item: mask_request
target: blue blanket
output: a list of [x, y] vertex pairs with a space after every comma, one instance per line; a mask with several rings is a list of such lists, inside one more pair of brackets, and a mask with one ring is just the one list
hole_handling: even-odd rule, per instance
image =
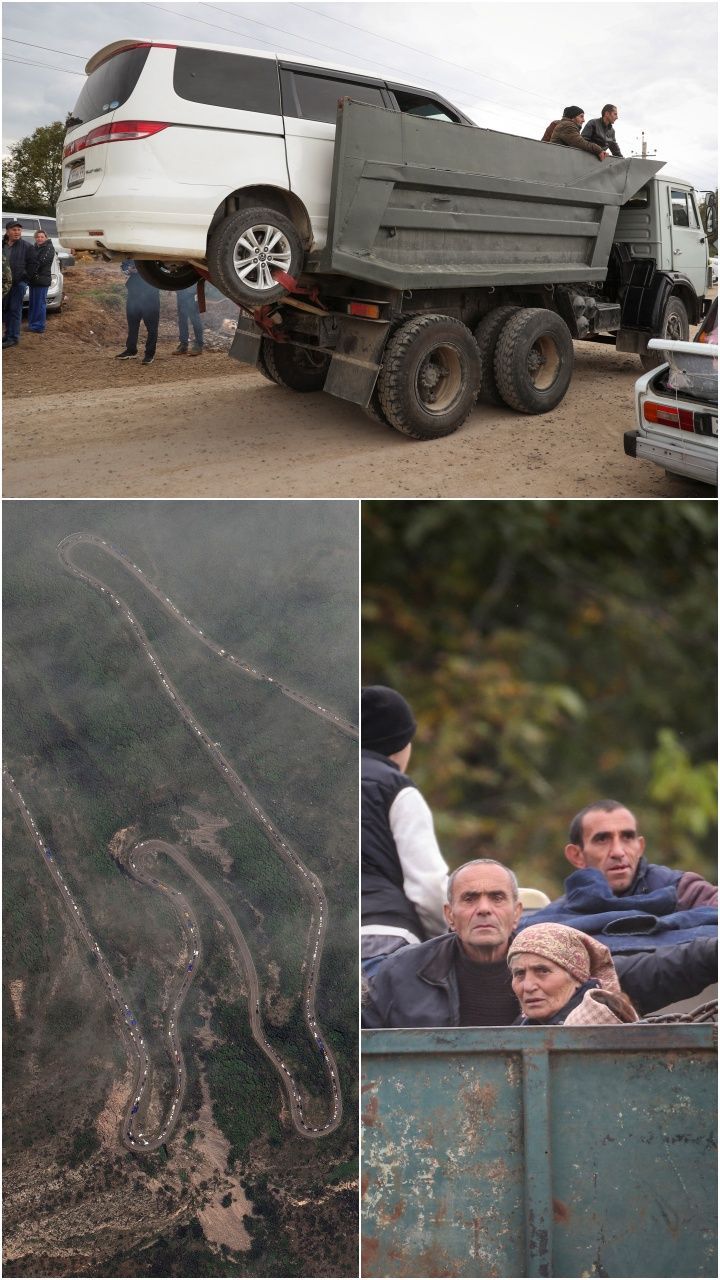
[[614, 953], [622, 953], [688, 942], [700, 937], [717, 937], [717, 910], [713, 908], [677, 909], [677, 892], [672, 885], [643, 894], [615, 897], [603, 873], [593, 869], [582, 869], [572, 873], [565, 882], [565, 896], [546, 907], [531, 913], [518, 924], [518, 932], [532, 925], [552, 922], [573, 927], [598, 938]]

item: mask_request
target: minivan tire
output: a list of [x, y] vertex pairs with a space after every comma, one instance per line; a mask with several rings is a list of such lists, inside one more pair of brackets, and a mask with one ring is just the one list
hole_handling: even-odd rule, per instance
[[555, 313], [545, 308], [523, 308], [506, 321], [497, 343], [494, 360], [494, 371], [497, 388], [505, 404], [517, 411], [528, 414], [538, 414], [550, 411], [560, 403], [567, 391], [573, 373], [574, 353], [572, 338], [565, 322]]
[[271, 380], [285, 389], [303, 393], [322, 391], [326, 379], [331, 357], [327, 353], [288, 343], [275, 342], [271, 339], [263, 338], [261, 345], [261, 359]]
[[377, 393], [382, 411], [390, 425], [407, 436], [420, 440], [441, 438], [454, 432], [465, 422], [475, 403], [480, 384], [480, 359], [478, 349], [470, 330], [458, 319], [440, 314], [415, 316], [399, 327], [387, 342], [377, 383]]
[[499, 406], [505, 404], [497, 386], [494, 369], [494, 359], [497, 343], [501, 332], [509, 318], [519, 310], [518, 305], [504, 305], [495, 308], [483, 317], [474, 330], [474, 336], [480, 352], [481, 368], [481, 386], [479, 398], [483, 402]]
[[147, 283], [163, 291], [179, 292], [196, 285], [201, 278], [200, 274], [190, 265], [186, 263], [177, 263], [149, 260], [135, 260], [135, 266], [140, 277]]
[[[210, 235], [207, 257], [210, 280], [222, 293], [240, 306], [254, 308], [278, 299], [287, 292], [283, 285], [275, 283], [267, 284], [274, 267], [295, 278], [301, 273], [304, 260], [303, 246], [297, 229], [287, 217], [267, 207], [256, 207], [242, 210], [223, 219]], [[238, 272], [244, 271], [244, 279]]]
[[[671, 296], [667, 303], [660, 332], [651, 336], [676, 341], [689, 341], [690, 330], [688, 312], [682, 300], [676, 296]], [[641, 367], [647, 372], [665, 363], [664, 355], [662, 351], [649, 350], [640, 355]]]

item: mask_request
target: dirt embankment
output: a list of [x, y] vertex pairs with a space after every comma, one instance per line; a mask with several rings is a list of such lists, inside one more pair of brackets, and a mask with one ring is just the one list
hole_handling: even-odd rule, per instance
[[257, 372], [228, 359], [229, 329], [238, 312], [226, 301], [208, 303], [205, 354], [196, 358], [174, 355], [177, 331], [174, 294], [162, 294], [160, 340], [153, 365], [113, 359], [124, 345], [124, 286], [117, 266], [81, 263], [66, 274], [67, 304], [60, 315], [49, 317], [45, 335], [23, 334], [20, 345], [4, 353], [5, 497], [507, 497], [710, 497], [711, 491], [690, 481], [669, 477], [652, 464], [624, 456], [623, 432], [634, 427], [634, 384], [641, 370], [637, 358], [594, 343], [576, 343], [575, 374], [565, 400], [548, 415], [529, 417], [480, 404], [456, 435], [425, 443], [413, 442], [365, 416], [359, 408], [324, 394], [299, 395], [274, 386]]

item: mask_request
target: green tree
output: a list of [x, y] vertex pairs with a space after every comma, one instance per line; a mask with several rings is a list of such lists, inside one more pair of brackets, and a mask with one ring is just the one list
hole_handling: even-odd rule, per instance
[[17, 209], [30, 213], [54, 215], [62, 184], [62, 160], [65, 126], [62, 122], [56, 121], [48, 125], [39, 127], [30, 135], [21, 139], [9, 147], [9, 155], [5, 162], [3, 172], [3, 207], [10, 210]]

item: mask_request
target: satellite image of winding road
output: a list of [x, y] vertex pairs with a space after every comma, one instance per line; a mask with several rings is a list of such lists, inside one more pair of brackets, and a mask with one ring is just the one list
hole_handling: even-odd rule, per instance
[[163, 852], [194, 882], [225, 921], [245, 971], [249, 992], [249, 1017], [252, 1036], [278, 1074], [287, 1097], [293, 1125], [301, 1136], [316, 1141], [336, 1129], [342, 1118], [342, 1094], [336, 1061], [329, 1045], [324, 1041], [315, 1008], [316, 987], [328, 921], [328, 907], [321, 880], [306, 866], [189, 707], [161, 665], [141, 625], [124, 601], [108, 584], [73, 563], [73, 550], [82, 545], [93, 545], [123, 565], [170, 614], [216, 655], [255, 681], [264, 681], [353, 739], [358, 736], [356, 727], [339, 715], [231, 653], [210, 638], [143, 574], [145, 573], [120, 550], [94, 534], [78, 532], [65, 537], [56, 548], [63, 568], [103, 595], [111, 607], [118, 610], [135, 642], [139, 645], [174, 710], [200, 742], [231, 792], [240, 800], [296, 878], [298, 891], [311, 902], [312, 912], [306, 947], [302, 1001], [307, 1030], [322, 1056], [327, 1076], [327, 1117], [322, 1125], [309, 1125], [304, 1118], [302, 1093], [289, 1068], [265, 1037], [260, 1011], [260, 985], [250, 949], [232, 912], [212, 885], [200, 874], [180, 848], [159, 840], [140, 841], [128, 854], [124, 868], [136, 882], [169, 899], [186, 936], [190, 960], [180, 968], [167, 1011], [165, 1032], [175, 1074], [175, 1088], [170, 1110], [154, 1128], [145, 1119], [154, 1067], [143, 1031], [127, 1001], [64, 878], [54, 851], [47, 845], [12, 776], [6, 768], [3, 777], [64, 904], [85, 945], [98, 956], [99, 970], [134, 1068], [134, 1089], [123, 1122], [122, 1141], [132, 1151], [152, 1152], [168, 1142], [180, 1116], [186, 1085], [186, 1070], [178, 1030], [180, 1010], [202, 961], [202, 938], [193, 908], [182, 892], [143, 871], [143, 861], [149, 853]]

